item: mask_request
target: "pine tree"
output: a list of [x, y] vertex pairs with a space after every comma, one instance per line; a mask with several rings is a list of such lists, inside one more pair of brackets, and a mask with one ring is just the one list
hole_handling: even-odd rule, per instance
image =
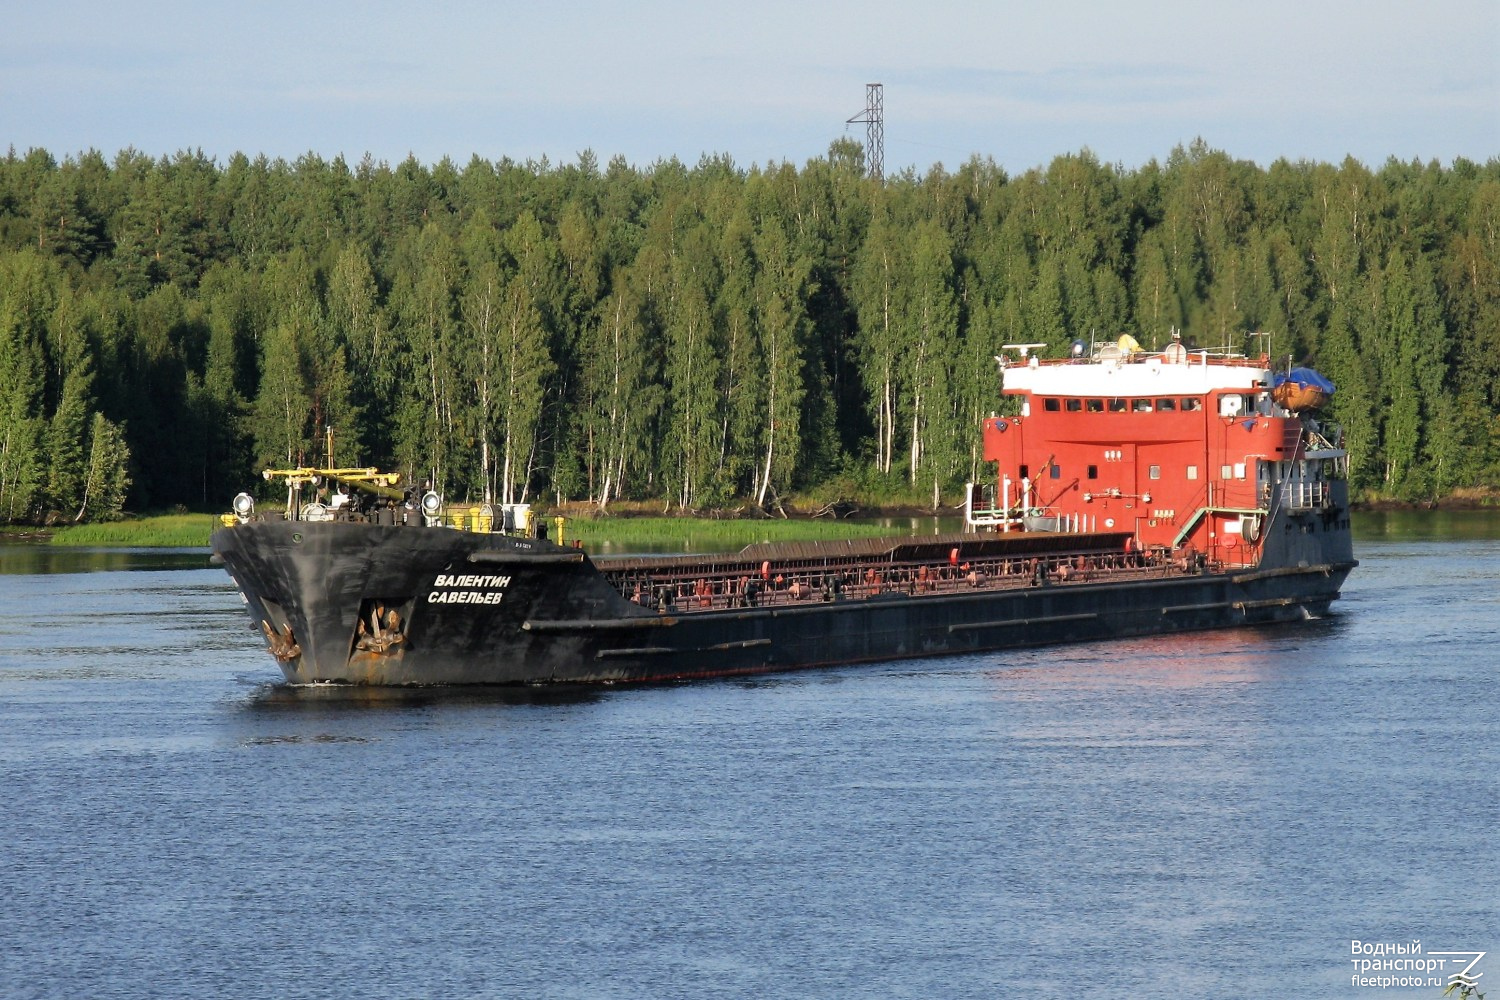
[[85, 447], [90, 418], [91, 402], [90, 398], [91, 374], [84, 369], [75, 369], [66, 379], [60, 403], [47, 425], [43, 443], [48, 475], [46, 492], [48, 508], [58, 511], [70, 510], [79, 504], [85, 477]]
[[395, 421], [395, 401], [400, 353], [390, 334], [385, 314], [379, 303], [375, 278], [363, 247], [350, 243], [342, 245], [328, 278], [325, 296], [326, 317], [335, 341], [344, 346], [349, 384], [348, 417], [354, 421], [338, 427], [347, 447], [340, 450], [365, 462], [385, 463], [393, 451], [391, 428]]
[[55, 280], [46, 264], [32, 249], [0, 256], [0, 516], [10, 523], [32, 517], [46, 483], [42, 436], [46, 425], [42, 413], [42, 391], [46, 369], [43, 345], [48, 317], [55, 307]]
[[298, 467], [311, 460], [314, 446], [311, 422], [311, 395], [303, 346], [299, 341], [297, 329], [293, 323], [281, 322], [271, 329], [264, 338], [260, 390], [253, 409], [253, 429], [258, 467]]

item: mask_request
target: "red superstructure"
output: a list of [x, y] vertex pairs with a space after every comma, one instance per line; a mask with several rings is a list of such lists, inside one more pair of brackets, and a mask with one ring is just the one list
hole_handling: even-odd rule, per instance
[[1267, 360], [1188, 349], [1176, 341], [1160, 352], [1141, 351], [1131, 337], [1084, 355], [1046, 361], [1029, 352], [1040, 345], [1007, 346], [1020, 356], [1000, 358], [1005, 395], [1020, 397], [1020, 414], [984, 420], [984, 459], [998, 463], [997, 483], [989, 503], [971, 504], [970, 523], [1002, 530], [1130, 531], [1134, 547], [1196, 554], [1227, 567], [1257, 564], [1263, 527], [1275, 499], [1291, 510], [1327, 506], [1329, 482], [1341, 475], [1346, 453], [1328, 443], [1310, 416], [1287, 409], [1271, 397], [1275, 375]]

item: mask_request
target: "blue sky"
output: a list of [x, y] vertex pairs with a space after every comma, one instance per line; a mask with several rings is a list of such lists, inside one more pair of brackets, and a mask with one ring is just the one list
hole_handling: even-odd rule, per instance
[[627, 3], [610, 0], [416, 4], [383, 2], [28, 2], [11, 0], [0, 36], [0, 148], [46, 148], [56, 156], [133, 147], [154, 156], [198, 148], [223, 164], [235, 151], [293, 159], [309, 151], [328, 158], [467, 162], [471, 156], [570, 162], [588, 148], [603, 162], [618, 154], [639, 167], [674, 155], [691, 166], [704, 154], [727, 154], [742, 167], [787, 159], [799, 165], [844, 135], [863, 142], [864, 126], [845, 123], [864, 109], [866, 82], [885, 84], [885, 171], [958, 165], [977, 153], [1016, 173], [1087, 147], [1102, 160], [1134, 168], [1198, 137], [1235, 157], [1267, 164], [1278, 158], [1382, 163], [1388, 158], [1487, 161], [1500, 155], [1500, 3], [1495, 0], [1312, 0], [994, 3], [941, 0], [724, 4], [715, 0]]

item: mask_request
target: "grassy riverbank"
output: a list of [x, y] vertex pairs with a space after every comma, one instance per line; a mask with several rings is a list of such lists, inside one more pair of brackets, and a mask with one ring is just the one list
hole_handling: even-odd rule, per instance
[[50, 544], [79, 547], [116, 547], [175, 548], [207, 547], [212, 529], [217, 522], [217, 516], [206, 514], [170, 514], [133, 518], [117, 521], [49, 528]]
[[889, 525], [826, 519], [712, 519], [685, 517], [607, 517], [603, 518], [568, 518], [564, 528], [564, 541], [581, 540], [586, 549], [605, 545], [618, 552], [634, 547], [658, 551], [668, 547], [689, 547], [698, 551], [727, 551], [755, 543], [775, 541], [805, 541], [869, 537], [894, 533]]

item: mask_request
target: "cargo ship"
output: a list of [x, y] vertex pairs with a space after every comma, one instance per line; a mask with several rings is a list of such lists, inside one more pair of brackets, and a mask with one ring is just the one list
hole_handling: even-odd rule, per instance
[[1309, 369], [1274, 370], [1268, 358], [1191, 349], [1175, 338], [1161, 351], [1145, 351], [1129, 336], [1099, 346], [1076, 342], [1064, 358], [1042, 358], [1037, 344], [1008, 345], [997, 359], [1007, 413], [982, 421], [983, 458], [994, 466], [993, 480], [967, 488], [962, 531], [919, 537], [753, 545], [732, 554], [606, 556], [548, 534], [526, 506], [451, 505], [435, 490], [416, 495], [377, 470], [328, 467], [266, 471], [287, 486], [286, 507], [262, 512], [252, 496], [241, 493], [212, 536], [213, 559], [230, 573], [267, 648], [291, 684], [462, 685], [604, 684], [704, 678], [1300, 620], [1325, 615], [1354, 566], [1344, 452], [1337, 431], [1318, 416], [1335, 387]]

